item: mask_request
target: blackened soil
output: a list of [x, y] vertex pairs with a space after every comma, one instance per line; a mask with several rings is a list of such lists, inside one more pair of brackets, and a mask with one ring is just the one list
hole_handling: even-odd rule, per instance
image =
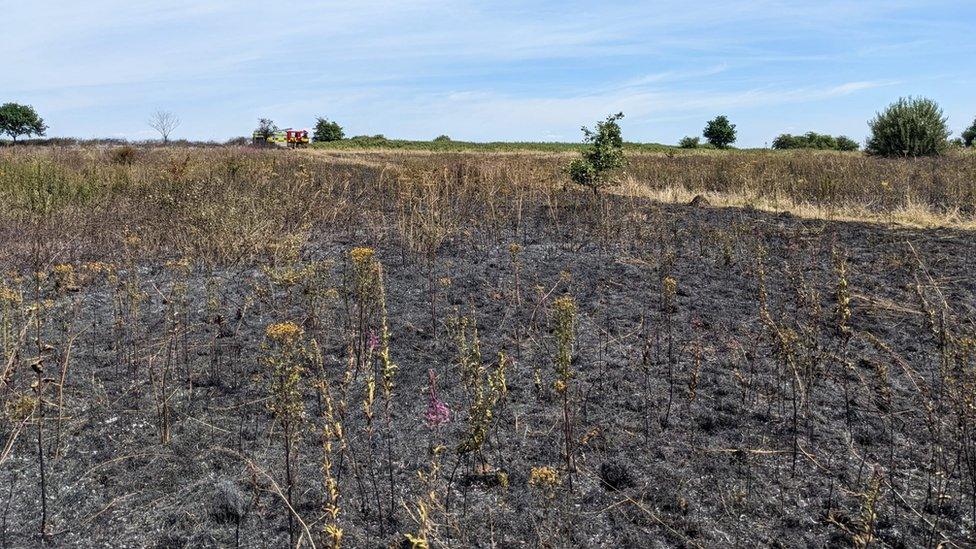
[[[418, 532], [416, 507], [428, 491], [417, 475], [430, 469], [432, 447], [442, 445], [428, 540], [437, 547], [622, 547], [847, 546], [868, 541], [880, 547], [971, 546], [976, 515], [972, 347], [976, 241], [967, 233], [811, 221], [750, 211], [648, 205], [622, 231], [607, 235], [579, 220], [488, 235], [477, 232], [443, 243], [431, 271], [427, 259], [405, 252], [395, 240], [370, 240], [383, 263], [392, 353], [397, 363], [388, 454], [382, 392], [378, 386], [372, 437], [364, 418], [365, 371], [357, 372], [346, 394], [347, 453], [336, 449], [344, 546], [381, 548]], [[270, 479], [285, 487], [282, 426], [270, 412], [265, 326], [283, 320], [298, 320], [323, 353], [325, 375], [336, 392], [348, 365], [348, 335], [355, 324], [345, 299], [350, 243], [316, 231], [303, 249], [298, 265], [316, 268], [288, 291], [272, 284], [262, 265], [192, 269], [182, 297], [179, 269], [159, 264], [120, 265], [118, 280], [84, 280], [78, 292], [52, 288], [41, 343], [53, 346], [44, 367], [44, 405], [19, 430], [13, 405], [19, 395], [32, 395], [34, 335], [26, 336], [4, 390], [8, 408], [2, 434], [10, 449], [0, 469], [1, 542], [8, 547], [38, 546], [42, 516], [37, 433], [43, 427], [47, 536], [52, 547], [280, 547], [288, 544], [286, 510]], [[495, 406], [487, 439], [479, 451], [459, 455], [473, 393], [462, 385], [453, 320], [458, 315], [476, 320], [483, 363], [493, 371], [500, 351], [510, 357], [506, 393]], [[321, 548], [323, 541], [322, 402], [311, 366], [300, 382], [305, 414], [295, 451], [293, 506]], [[575, 473], [566, 469], [562, 397], [555, 389], [552, 301], [566, 294], [578, 303], [569, 400]], [[451, 410], [451, 423], [433, 430], [425, 422], [430, 369], [438, 374], [439, 396]], [[552, 466], [561, 480], [552, 489], [529, 483], [533, 468]], [[171, 409], [172, 440], [160, 443], [160, 393]], [[11, 348], [30, 313], [13, 313]], [[843, 321], [842, 279], [847, 279], [851, 317]], [[65, 365], [63, 393], [56, 387]]]

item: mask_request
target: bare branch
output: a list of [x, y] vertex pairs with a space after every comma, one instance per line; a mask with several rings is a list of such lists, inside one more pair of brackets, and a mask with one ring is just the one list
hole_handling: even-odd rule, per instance
[[168, 143], [170, 134], [180, 125], [181, 121], [176, 115], [169, 111], [157, 110], [150, 118], [147, 123], [160, 134], [164, 143]]

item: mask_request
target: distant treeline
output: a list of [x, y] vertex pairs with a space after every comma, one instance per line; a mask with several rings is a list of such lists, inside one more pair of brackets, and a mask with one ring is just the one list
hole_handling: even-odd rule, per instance
[[[71, 147], [76, 146], [121, 146], [125, 145], [143, 147], [181, 146], [203, 148], [207, 147], [242, 146], [250, 143], [250, 139], [243, 137], [238, 137], [223, 141], [208, 140], [200, 141], [180, 139], [164, 142], [157, 140], [129, 140], [121, 138], [94, 138], [88, 139], [64, 137], [52, 137], [48, 138], [21, 139], [16, 141], [16, 145], [55, 146]], [[12, 145], [14, 141], [0, 139], [0, 146], [7, 146]]]

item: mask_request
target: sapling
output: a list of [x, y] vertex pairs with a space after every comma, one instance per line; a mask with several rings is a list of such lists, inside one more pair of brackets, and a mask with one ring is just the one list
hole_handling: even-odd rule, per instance
[[618, 113], [607, 117], [604, 121], [598, 122], [594, 131], [583, 126], [584, 140], [587, 144], [581, 152], [581, 157], [573, 160], [567, 168], [570, 178], [574, 183], [591, 189], [595, 197], [599, 190], [617, 183], [613, 176], [614, 172], [624, 165], [623, 141], [620, 127], [618, 123], [623, 117], [623, 113]]

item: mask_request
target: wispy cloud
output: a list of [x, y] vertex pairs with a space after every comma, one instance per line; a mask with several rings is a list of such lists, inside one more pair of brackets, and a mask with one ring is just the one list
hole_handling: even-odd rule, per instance
[[[3, 8], [8, 31], [0, 46], [5, 69], [0, 75], [0, 99], [35, 103], [57, 134], [138, 134], [146, 113], [160, 106], [181, 112], [185, 136], [201, 138], [247, 133], [256, 115], [286, 117], [290, 126], [324, 114], [340, 119], [354, 132], [423, 137], [449, 132], [471, 139], [573, 137], [581, 124], [623, 109], [631, 139], [668, 140], [684, 131], [681, 126], [723, 110], [736, 115], [746, 145], [761, 143], [774, 125], [832, 124], [840, 131], [862, 131], [863, 121], [886, 100], [911, 93], [937, 93], [952, 113], [964, 111], [968, 97], [940, 82], [963, 79], [975, 46], [969, 40], [976, 7], [943, 0], [922, 6], [907, 0], [801, 3], [784, 0], [702, 0], [698, 2], [613, 0], [596, 4], [579, 0], [500, 0], [488, 3], [465, 0], [412, 0], [312, 1], [295, 5], [253, 0], [90, 0], [86, 2], [17, 2]], [[775, 110], [801, 104], [786, 122]]]

